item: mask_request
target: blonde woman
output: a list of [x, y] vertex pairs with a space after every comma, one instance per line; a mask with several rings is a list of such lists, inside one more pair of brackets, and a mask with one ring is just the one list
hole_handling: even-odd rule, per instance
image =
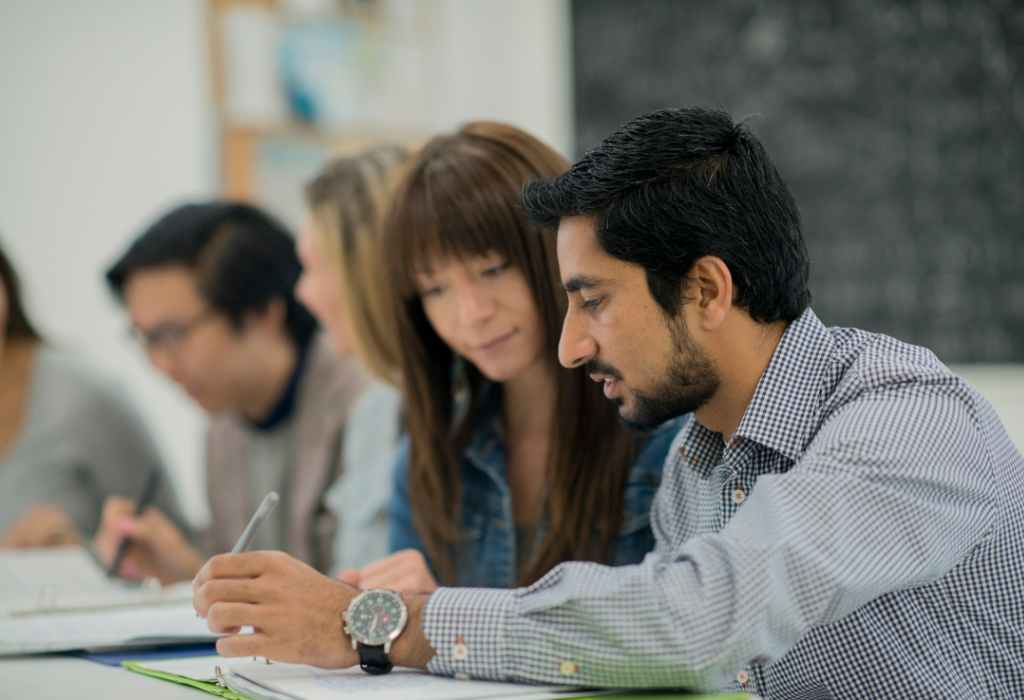
[[400, 396], [396, 389], [398, 356], [389, 285], [383, 283], [378, 224], [395, 174], [408, 157], [408, 152], [399, 146], [385, 145], [331, 161], [306, 185], [305, 193], [310, 215], [297, 246], [303, 270], [296, 293], [320, 321], [339, 355], [354, 355], [376, 379], [358, 400], [347, 424], [341, 475], [326, 499], [339, 521], [333, 562], [336, 571], [353, 570], [388, 554], [387, 507], [391, 495], [392, 473], [398, 444]]

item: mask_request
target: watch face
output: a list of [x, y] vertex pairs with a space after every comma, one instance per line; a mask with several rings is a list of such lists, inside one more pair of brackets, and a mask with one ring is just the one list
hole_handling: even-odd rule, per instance
[[382, 645], [397, 636], [405, 625], [406, 609], [399, 595], [390, 590], [369, 590], [359, 595], [352, 602], [346, 614], [348, 632], [354, 640], [370, 645]]

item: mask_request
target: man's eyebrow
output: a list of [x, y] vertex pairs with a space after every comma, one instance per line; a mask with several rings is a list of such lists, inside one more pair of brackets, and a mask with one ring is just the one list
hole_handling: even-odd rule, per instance
[[605, 281], [599, 278], [585, 275], [578, 275], [570, 278], [563, 283], [563, 287], [567, 293], [570, 293], [601, 286]]

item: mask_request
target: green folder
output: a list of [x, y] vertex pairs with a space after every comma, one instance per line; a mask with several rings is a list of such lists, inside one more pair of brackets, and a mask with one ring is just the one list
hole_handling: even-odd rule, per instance
[[200, 680], [185, 676], [169, 673], [148, 668], [141, 662], [124, 661], [121, 666], [131, 671], [151, 677], [187, 686], [230, 700], [251, 700], [251, 699], [231, 689], [214, 682]]

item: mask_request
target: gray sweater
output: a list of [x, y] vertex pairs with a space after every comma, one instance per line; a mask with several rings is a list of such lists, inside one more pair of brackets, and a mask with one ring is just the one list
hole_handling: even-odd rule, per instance
[[[138, 498], [148, 469], [163, 466], [155, 445], [137, 412], [111, 383], [68, 353], [42, 344], [36, 352], [28, 394], [25, 421], [19, 434], [6, 454], [0, 456], [0, 532], [6, 530], [18, 517], [35, 504], [48, 503], [62, 506], [86, 536], [92, 536], [97, 528], [104, 500], [113, 495]], [[171, 483], [165, 474], [155, 504], [177, 524], [183, 523]]]

